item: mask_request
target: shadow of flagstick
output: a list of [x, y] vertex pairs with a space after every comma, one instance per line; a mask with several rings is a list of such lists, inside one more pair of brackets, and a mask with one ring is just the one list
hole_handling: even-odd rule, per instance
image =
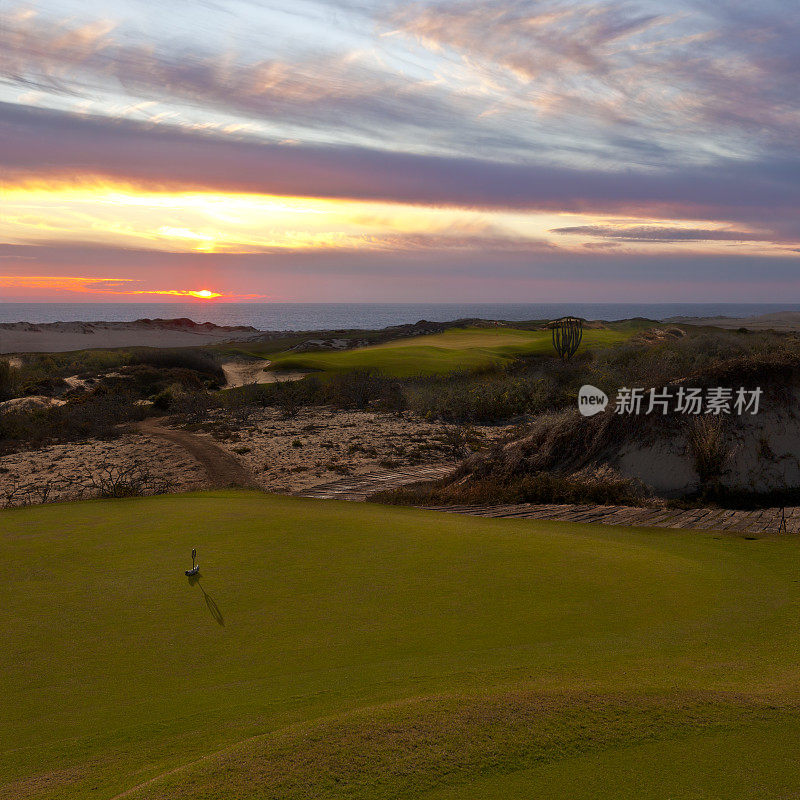
[[200, 581], [200, 575], [193, 575], [188, 578], [190, 586], [198, 585], [203, 595], [206, 604], [213, 618], [219, 625], [224, 627], [225, 624], [223, 616], [214, 598], [206, 592]]

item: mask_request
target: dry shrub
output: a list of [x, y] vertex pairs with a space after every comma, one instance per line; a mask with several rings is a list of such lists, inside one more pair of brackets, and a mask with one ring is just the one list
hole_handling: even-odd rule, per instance
[[5, 359], [0, 359], [0, 402], [15, 397], [18, 379], [18, 371], [12, 367], [9, 361]]
[[87, 466], [86, 474], [80, 476], [55, 474], [42, 481], [38, 476], [24, 480], [17, 478], [5, 480], [0, 488], [0, 507], [13, 507], [44, 504], [48, 502], [89, 498], [119, 498], [168, 493], [174, 489], [174, 484], [165, 477], [157, 476], [145, 461], [137, 460], [124, 464], [115, 464], [106, 460], [94, 467]]
[[297, 386], [295, 381], [285, 380], [283, 381], [276, 381], [272, 386], [272, 390], [274, 402], [286, 418], [292, 418], [298, 415], [303, 405], [303, 392], [302, 388]]
[[651, 440], [672, 421], [662, 417], [615, 414], [612, 409], [592, 417], [582, 417], [575, 408], [555, 413], [542, 415], [531, 424], [525, 437], [467, 460], [460, 469], [460, 476], [467, 475], [478, 478], [491, 476], [503, 482], [539, 472], [575, 473], [611, 459], [618, 452], [621, 442], [633, 439], [644, 441]]
[[471, 479], [467, 476], [455, 480], [446, 478], [435, 482], [413, 484], [374, 495], [370, 499], [375, 502], [418, 505], [487, 505], [529, 503], [566, 504], [640, 505], [651, 497], [643, 483], [624, 477], [607, 464], [594, 468], [587, 468], [574, 473], [564, 474], [542, 471], [525, 475], [504, 482], [492, 477]]
[[701, 484], [705, 491], [709, 491], [719, 486], [719, 482], [728, 469], [728, 465], [733, 454], [732, 448], [726, 435], [725, 426], [721, 417], [708, 415], [692, 419], [687, 435], [688, 448]]
[[375, 370], [369, 369], [358, 369], [343, 373], [334, 375], [327, 386], [328, 396], [332, 403], [344, 408], [363, 409], [367, 408], [373, 400], [378, 400], [381, 396], [384, 382]]
[[429, 505], [516, 503], [527, 502], [554, 503], [640, 504], [648, 500], [650, 493], [642, 482], [624, 477], [607, 463], [619, 450], [620, 443], [633, 437], [643, 439], [652, 437], [660, 427], [670, 423], [663, 418], [615, 414], [611, 409], [590, 418], [583, 417], [574, 409], [539, 417], [522, 439], [474, 455], [467, 459], [447, 478], [431, 483], [410, 485], [393, 492], [382, 493], [374, 498], [381, 502]]
[[88, 494], [103, 498], [117, 498], [169, 493], [172, 486], [168, 480], [155, 476], [144, 462], [135, 462], [124, 466], [104, 462], [89, 475], [83, 484]]

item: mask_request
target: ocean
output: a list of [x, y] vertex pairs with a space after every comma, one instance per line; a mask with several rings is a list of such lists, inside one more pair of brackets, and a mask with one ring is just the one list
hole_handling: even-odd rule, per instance
[[0, 303], [0, 322], [113, 321], [130, 321], [143, 318], [189, 318], [199, 323], [208, 322], [220, 325], [247, 325], [263, 330], [327, 330], [347, 328], [374, 329], [424, 320], [441, 322], [464, 318], [499, 319], [513, 321], [552, 319], [568, 315], [608, 321], [638, 317], [660, 320], [675, 316], [719, 316], [742, 317], [781, 311], [800, 311], [800, 304], [716, 304], [572, 303], [470, 304], [355, 303], [235, 303], [192, 302], [188, 303]]

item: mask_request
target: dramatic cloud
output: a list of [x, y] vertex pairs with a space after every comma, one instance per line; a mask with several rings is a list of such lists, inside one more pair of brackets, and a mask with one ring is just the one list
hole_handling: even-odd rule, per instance
[[[777, 156], [800, 131], [799, 69], [796, 44], [800, 28], [800, 10], [774, 0], [754, 4], [648, 0], [593, 2], [554, 0], [489, 0], [458, 2], [437, 0], [414, 3], [306, 4], [294, 26], [281, 14], [254, 4], [239, 9], [252, 23], [245, 36], [221, 7], [205, 7], [197, 20], [220, 27], [226, 36], [192, 36], [191, 23], [173, 31], [152, 10], [144, 12], [149, 34], [123, 21], [59, 14], [57, 1], [48, 9], [10, 11], [0, 29], [0, 79], [51, 104], [79, 99], [109, 117], [145, 106], [152, 120], [184, 121], [224, 130], [252, 130], [266, 137], [379, 145], [391, 140], [391, 149], [465, 156], [477, 149], [493, 158], [616, 167], [625, 165], [663, 167], [680, 162], [711, 164], [720, 156]], [[310, 18], [314, 5], [325, 22]]]
[[21, 289], [29, 289], [60, 292], [97, 294], [117, 296], [145, 296], [158, 298], [164, 296], [178, 298], [213, 299], [240, 300], [265, 298], [262, 294], [239, 295], [229, 295], [207, 289], [150, 289], [134, 288], [130, 285], [142, 282], [134, 279], [77, 276], [71, 275], [52, 276], [30, 275], [0, 275], [0, 287], [10, 290]]
[[[176, 107], [211, 109], [213, 113], [241, 116], [241, 124], [204, 123], [206, 127], [222, 130], [257, 129], [275, 136], [310, 136], [331, 140], [346, 134], [377, 143], [382, 141], [389, 128], [398, 144], [425, 139], [428, 150], [439, 136], [442, 149], [468, 134], [471, 143], [508, 144], [515, 139], [476, 122], [480, 107], [432, 82], [411, 79], [386, 69], [379, 60], [364, 53], [326, 51], [247, 60], [234, 52], [210, 52], [195, 45], [155, 47], [151, 42], [125, 44], [118, 38], [124, 34], [106, 20], [77, 26], [73, 21], [55, 22], [41, 19], [38, 14], [16, 14], [0, 31], [0, 75], [9, 84], [50, 94], [93, 99], [100, 92], [125, 93], [139, 111], [144, 106], [156, 121], [167, 117], [174, 121]], [[169, 113], [152, 111], [153, 104], [166, 103], [174, 110]]]
[[755, 148], [781, 148], [800, 132], [800, 97], [796, 90], [800, 72], [797, 43], [800, 26], [800, 8], [773, 0], [753, 4], [640, 0], [636, 2], [564, 2], [560, 0], [483, 0], [479, 2], [432, 2], [405, 4], [392, 18], [401, 30], [437, 52], [453, 52], [495, 88], [496, 110], [501, 112], [528, 103], [554, 126], [567, 119], [590, 149], [600, 141], [605, 152], [628, 149], [632, 162], [663, 162], [663, 157], [682, 152], [684, 159], [710, 161], [721, 152], [752, 154]]
[[612, 227], [607, 226], [570, 226], [552, 229], [551, 233], [591, 236], [633, 242], [670, 242], [693, 241], [732, 241], [736, 242], [753, 241], [774, 241], [775, 234], [740, 230], [678, 228], [647, 226]]
[[[715, 2], [708, 0], [351, 0], [306, 0], [298, 6], [235, 0], [157, 5], [139, 0], [108, 0], [101, 9], [67, 0], [32, 1], [0, 12], [0, 178], [6, 190], [0, 236], [12, 249], [0, 255], [0, 274], [99, 279], [118, 274], [137, 285], [82, 284], [86, 290], [184, 292], [207, 290], [230, 296], [261, 294], [297, 299], [509, 299], [549, 297], [699, 299], [723, 288], [729, 299], [800, 298], [800, 48], [800, 6], [782, 0]], [[4, 295], [35, 297], [36, 287], [4, 284]]]
[[681, 167], [658, 171], [613, 171], [499, 163], [475, 159], [423, 156], [347, 146], [278, 145], [142, 124], [15, 107], [0, 104], [0, 176], [9, 181], [30, 177], [105, 176], [156, 186], [197, 188], [312, 197], [336, 197], [424, 204], [490, 208], [543, 209], [660, 215], [669, 218], [724, 218], [737, 219], [794, 218], [800, 205], [800, 158], [757, 162], [726, 161], [711, 167]]

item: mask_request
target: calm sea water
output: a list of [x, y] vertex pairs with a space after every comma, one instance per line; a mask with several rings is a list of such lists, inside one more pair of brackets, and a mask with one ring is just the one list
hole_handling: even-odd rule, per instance
[[0, 303], [0, 322], [111, 321], [128, 321], [144, 318], [190, 318], [197, 322], [209, 322], [220, 325], [248, 325], [263, 330], [313, 330], [349, 328], [374, 329], [426, 320], [431, 321], [449, 321], [462, 318], [500, 319], [514, 321], [555, 318], [567, 315], [575, 315], [590, 319], [615, 320], [638, 317], [661, 320], [673, 316], [723, 316], [742, 317], [778, 311], [800, 311], [799, 304], [615, 304], [569, 303], [483, 304], [295, 303], [194, 303]]

